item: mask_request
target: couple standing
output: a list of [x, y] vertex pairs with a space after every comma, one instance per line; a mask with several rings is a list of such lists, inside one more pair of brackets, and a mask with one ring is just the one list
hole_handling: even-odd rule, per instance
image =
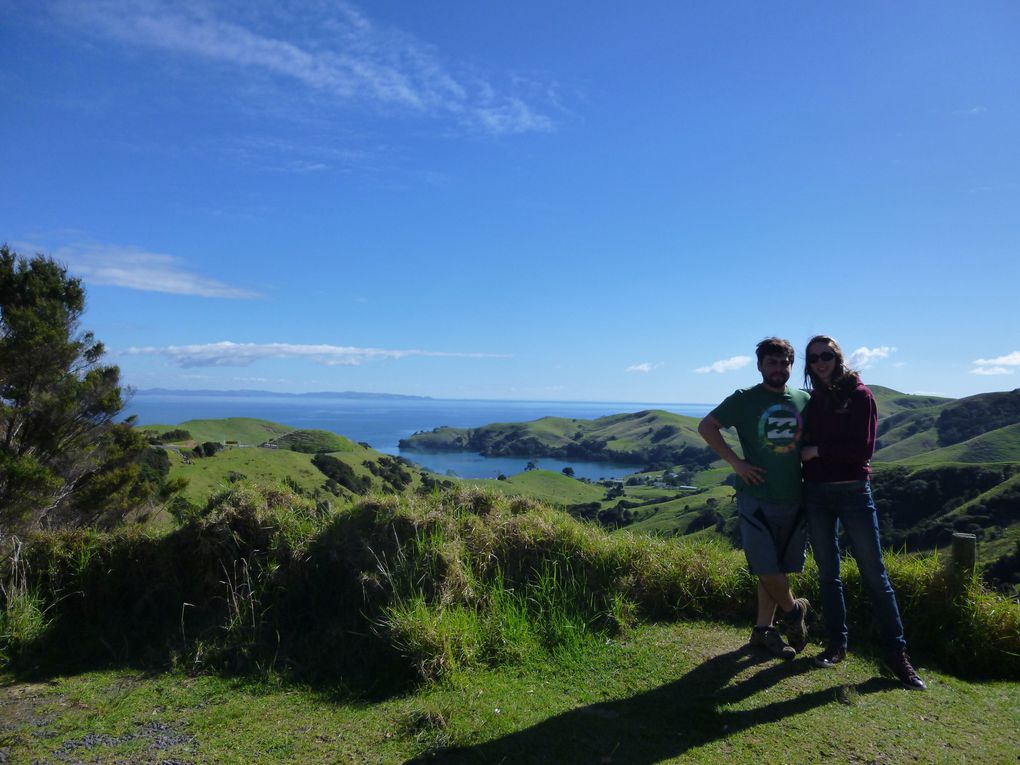
[[[840, 571], [839, 528], [843, 527], [873, 603], [883, 641], [883, 664], [908, 689], [925, 690], [925, 685], [909, 661], [896, 597], [883, 564], [877, 514], [870, 488], [870, 459], [875, 447], [878, 412], [871, 392], [847, 365], [840, 347], [831, 337], [819, 335], [808, 343], [804, 374], [810, 393], [787, 386], [796, 353], [788, 341], [771, 337], [757, 344], [757, 367], [763, 382], [732, 394], [701, 421], [698, 431], [708, 444], [736, 473], [737, 502], [742, 545], [751, 572], [758, 577], [757, 620], [749, 643], [789, 660], [807, 644], [806, 616], [811, 606], [806, 599], [793, 597], [786, 574], [803, 571], [807, 531], [819, 572], [828, 647], [813, 660], [817, 666], [831, 668], [845, 659], [847, 642], [846, 612]], [[744, 455], [742, 460], [723, 440], [720, 429], [735, 426]], [[775, 624], [777, 607], [781, 612], [789, 643], [785, 643]]]

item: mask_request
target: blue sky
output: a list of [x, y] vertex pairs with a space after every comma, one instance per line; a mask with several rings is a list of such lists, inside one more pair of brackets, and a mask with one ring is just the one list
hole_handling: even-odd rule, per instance
[[88, 286], [86, 325], [104, 341], [125, 382], [136, 387], [372, 391], [452, 397], [709, 403], [759, 379], [750, 361], [756, 341], [775, 333], [801, 349], [813, 333], [832, 333], [855, 358], [867, 381], [907, 391], [957, 396], [1020, 387], [1020, 45], [1020, 5], [1013, 3], [733, 3], [474, 2], [1, 2], [0, 238], [24, 254], [44, 252], [66, 263]]

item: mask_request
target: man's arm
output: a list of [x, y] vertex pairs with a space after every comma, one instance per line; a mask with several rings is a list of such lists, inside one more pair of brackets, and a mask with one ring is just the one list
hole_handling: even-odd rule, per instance
[[751, 464], [740, 458], [725, 442], [721, 433], [722, 426], [713, 415], [709, 413], [699, 422], [698, 432], [712, 450], [728, 463], [735, 473], [748, 484], [759, 485], [764, 483], [765, 469]]

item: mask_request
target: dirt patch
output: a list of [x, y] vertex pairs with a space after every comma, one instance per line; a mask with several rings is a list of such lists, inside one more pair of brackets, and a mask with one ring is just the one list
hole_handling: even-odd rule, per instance
[[[71, 709], [73, 703], [55, 691], [55, 684], [41, 683], [21, 683], [0, 687], [0, 765], [14, 762], [18, 747], [32, 739], [53, 739], [48, 758], [34, 759], [32, 763], [117, 763], [121, 765], [191, 765], [197, 755], [198, 743], [195, 738], [182, 732], [166, 722], [150, 721], [138, 725], [136, 729], [118, 736], [94, 733], [75, 738], [62, 738], [53, 728], [61, 709]], [[138, 741], [130, 753], [109, 751]]]

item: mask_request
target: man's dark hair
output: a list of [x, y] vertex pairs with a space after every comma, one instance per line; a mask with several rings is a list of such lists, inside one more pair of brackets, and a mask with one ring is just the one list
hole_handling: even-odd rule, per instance
[[765, 356], [784, 356], [792, 366], [795, 356], [795, 352], [793, 347], [787, 340], [776, 337], [770, 337], [759, 342], [756, 348], [756, 354], [759, 365]]

